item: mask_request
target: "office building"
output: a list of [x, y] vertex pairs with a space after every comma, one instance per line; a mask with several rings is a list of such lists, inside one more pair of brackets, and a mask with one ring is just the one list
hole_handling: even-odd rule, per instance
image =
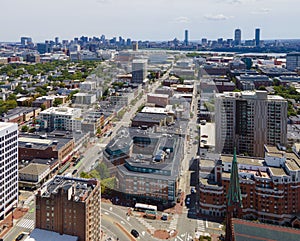
[[235, 29], [234, 35], [234, 39], [235, 45], [240, 46], [241, 44], [241, 30], [239, 29]]
[[216, 151], [220, 153], [233, 153], [233, 148], [236, 144], [237, 153], [253, 156], [263, 157], [264, 153], [264, 144], [275, 145], [279, 144], [285, 146], [287, 142], [287, 101], [282, 97], [274, 95], [267, 95], [267, 91], [244, 91], [242, 92], [226, 92], [222, 94], [216, 94], [215, 104], [216, 140]]
[[175, 203], [178, 196], [179, 189], [180, 168], [180, 164], [184, 155], [183, 150], [183, 138], [178, 134], [170, 134], [157, 132], [151, 128], [144, 130], [137, 128], [121, 128], [115, 136], [106, 147], [103, 156], [105, 161], [116, 165], [116, 174], [118, 181], [118, 189], [128, 198], [132, 198], [144, 202], [156, 202], [162, 204]]
[[62, 235], [65, 234], [79, 237], [77, 241], [92, 241], [101, 240], [101, 191], [100, 184], [97, 180], [91, 179], [74, 178], [63, 176], [57, 176], [49, 182], [45, 183], [38, 192], [36, 196], [36, 228], [56, 232]]
[[188, 37], [188, 30], [185, 30], [184, 46], [185, 44], [187, 46], [189, 44]]
[[147, 59], [134, 59], [132, 62], [132, 82], [135, 83], [143, 83], [147, 76]]
[[260, 29], [258, 28], [256, 29], [255, 30], [255, 46], [258, 47], [260, 46]]
[[133, 41], [132, 44], [132, 50], [134, 51], [138, 51], [138, 42], [137, 41]]
[[80, 117], [81, 113], [81, 109], [65, 107], [52, 107], [50, 108], [45, 110], [41, 112], [40, 113], [39, 117], [42, 130], [43, 129], [47, 129], [48, 131], [57, 130], [55, 129], [62, 130], [67, 130], [72, 131], [81, 130], [81, 122]]
[[17, 205], [18, 201], [18, 124], [0, 122], [0, 220], [3, 220], [13, 209]]
[[55, 44], [58, 45], [59, 45], [59, 37], [55, 37]]
[[32, 43], [32, 38], [30, 37], [21, 37], [21, 45], [23, 45], [24, 46], [30, 44], [28, 43]]
[[290, 52], [292, 53], [288, 53], [286, 57], [286, 68], [291, 71], [293, 71], [298, 68], [300, 67], [300, 52]]

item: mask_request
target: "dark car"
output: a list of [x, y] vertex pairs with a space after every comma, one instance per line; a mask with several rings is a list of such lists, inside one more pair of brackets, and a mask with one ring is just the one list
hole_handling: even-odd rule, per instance
[[74, 171], [73, 169], [72, 175], [73, 175], [77, 173], [77, 169], [75, 169]]
[[25, 235], [25, 234], [22, 233], [20, 234], [16, 237], [15, 241], [19, 241], [22, 240]]
[[131, 233], [135, 238], [139, 237], [139, 234], [137, 230], [133, 229], [132, 228]]

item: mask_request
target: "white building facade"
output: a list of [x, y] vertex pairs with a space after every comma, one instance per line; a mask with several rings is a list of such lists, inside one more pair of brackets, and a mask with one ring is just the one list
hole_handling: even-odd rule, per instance
[[1, 122], [0, 125], [0, 220], [3, 220], [9, 213], [18, 203], [18, 125], [14, 123], [5, 123]]

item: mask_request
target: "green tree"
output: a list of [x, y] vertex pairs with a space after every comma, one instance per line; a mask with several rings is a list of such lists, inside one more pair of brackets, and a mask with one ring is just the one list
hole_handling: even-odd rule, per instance
[[28, 132], [29, 128], [27, 125], [23, 125], [25, 126], [22, 126], [21, 131], [24, 132]]
[[30, 128], [28, 131], [29, 133], [33, 133], [36, 132], [36, 128], [32, 127], [34, 128]]
[[98, 172], [101, 179], [102, 180], [107, 178], [111, 176], [110, 175], [108, 168], [105, 163], [101, 162], [96, 168], [97, 173]]
[[58, 98], [56, 98], [53, 103], [53, 106], [56, 107], [62, 104], [63, 103], [62, 99]]
[[46, 109], [46, 106], [43, 104], [40, 106], [42, 111]]

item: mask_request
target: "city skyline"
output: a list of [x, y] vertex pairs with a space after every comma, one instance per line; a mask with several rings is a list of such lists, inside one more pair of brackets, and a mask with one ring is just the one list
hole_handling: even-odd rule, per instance
[[18, 0], [13, 1], [4, 1], [3, 6], [4, 11], [0, 19], [7, 24], [0, 26], [1, 32], [6, 34], [1, 37], [1, 41], [19, 41], [19, 36], [31, 36], [35, 43], [58, 36], [62, 39], [71, 39], [76, 36], [86, 35], [91, 36], [99, 36], [103, 33], [108, 39], [117, 36], [139, 40], [150, 40], [155, 41], [170, 40], [176, 38], [184, 40], [184, 29], [189, 29], [189, 39], [196, 40], [203, 38], [214, 39], [222, 37], [225, 39], [234, 37], [234, 29], [238, 28], [242, 30], [242, 39], [255, 39], [255, 28], [262, 29], [261, 39], [295, 39], [300, 38], [300, 31], [296, 29], [293, 31], [285, 26], [293, 26], [293, 21], [297, 16], [298, 3], [294, 0], [283, 1], [279, 0], [272, 1], [268, 0], [228, 0], [224, 1], [216, 0], [211, 1], [205, 0], [200, 2], [193, 0], [183, 2], [176, 0], [168, 5], [166, 0], [160, 1], [156, 0], [149, 2], [132, 0], [126, 3], [119, 0], [91, 0], [84, 2], [78, 0], [70, 1], [55, 1], [41, 3], [35, 0], [25, 2]]

